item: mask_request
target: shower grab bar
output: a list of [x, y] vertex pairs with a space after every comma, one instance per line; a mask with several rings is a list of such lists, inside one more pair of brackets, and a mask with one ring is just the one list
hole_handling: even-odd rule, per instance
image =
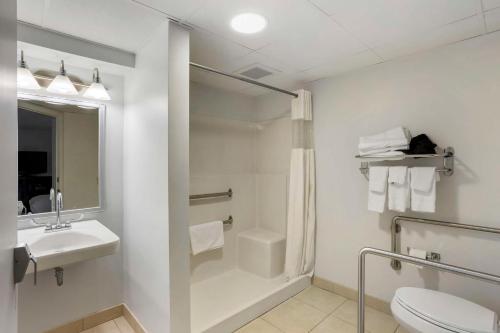
[[[500, 234], [500, 229], [498, 228], [489, 227], [458, 223], [435, 220], [430, 219], [418, 218], [402, 216], [396, 216], [392, 219], [391, 228], [391, 251], [395, 253], [401, 253], [401, 222], [411, 222], [423, 224], [427, 224], [453, 228], [470, 230], [496, 234]], [[395, 270], [401, 270], [401, 263], [397, 260], [391, 260], [391, 267]]]
[[232, 198], [233, 192], [231, 188], [229, 188], [228, 191], [224, 192], [211, 193], [203, 194], [190, 195], [189, 198], [191, 200], [198, 200], [215, 198], [224, 197]]
[[469, 269], [458, 266], [450, 265], [409, 256], [374, 248], [366, 247], [360, 251], [358, 259], [358, 307], [357, 330], [358, 333], [365, 333], [365, 286], [366, 270], [365, 263], [366, 255], [370, 254], [391, 259], [415, 264], [428, 267], [462, 276], [465, 276], [492, 283], [500, 284], [500, 276], [495, 275]]

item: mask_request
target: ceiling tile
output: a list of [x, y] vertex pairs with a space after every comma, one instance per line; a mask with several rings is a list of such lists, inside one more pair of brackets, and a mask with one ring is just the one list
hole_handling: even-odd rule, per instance
[[206, 0], [184, 0], [180, 1], [176, 0], [131, 0], [134, 2], [153, 8], [170, 16], [181, 19], [185, 20], [186, 19], [205, 3]]
[[417, 34], [408, 38], [401, 42], [389, 44], [375, 48], [375, 50], [383, 59], [392, 59], [397, 57], [414, 53], [435, 47], [455, 42], [480, 35], [484, 33], [484, 24], [482, 15], [478, 15], [429, 31], [423, 34]]
[[[312, 38], [319, 34], [329, 34], [329, 30], [319, 30], [316, 28], [322, 28], [327, 20], [327, 16], [306, 0], [282, 0], [278, 1], [260, 0], [248, 0], [244, 1], [226, 0], [208, 0], [189, 20], [190, 23], [208, 30], [212, 32], [255, 50], [262, 48], [267, 45], [291, 36], [305, 34], [305, 30], [315, 33], [307, 37]], [[242, 34], [232, 30], [230, 26], [231, 19], [236, 15], [245, 12], [253, 12], [264, 16], [268, 22], [266, 29], [259, 33], [251, 35]]]
[[51, 0], [44, 21], [44, 26], [48, 28], [72, 35], [130, 51], [136, 51], [146, 42], [145, 37], [150, 35], [166, 18], [158, 13], [142, 6], [126, 0], [70, 0]]
[[273, 72], [292, 73], [297, 72], [298, 69], [293, 66], [287, 62], [287, 59], [276, 59], [272, 57], [265, 55], [257, 51], [255, 51], [242, 57], [235, 59], [229, 63], [225, 65], [226, 70], [232, 73], [238, 72], [243, 69], [251, 67], [253, 65], [262, 65], [267, 68]]
[[43, 22], [43, 17], [45, 9], [45, 0], [17, 0], [17, 19], [22, 21], [41, 26]]
[[484, 15], [488, 32], [492, 32], [495, 31], [500, 30], [500, 8], [496, 8], [498, 9], [491, 10], [485, 13]]
[[488, 10], [500, 7], [500, 0], [482, 0], [483, 2], [483, 4], [484, 10]]
[[237, 92], [242, 92], [251, 87], [253, 85], [241, 81], [223, 76], [198, 69], [191, 68], [190, 73], [190, 80], [196, 82], [204, 84], [221, 89], [228, 91]]
[[382, 62], [383, 60], [372, 51], [370, 49], [356, 54], [347, 56], [332, 63], [325, 64], [299, 73], [299, 77], [303, 80], [308, 82], [340, 74], [352, 70], [364, 67]]
[[253, 51], [245, 47], [228, 40], [224, 39], [213, 34], [202, 30], [196, 29], [198, 30], [191, 30], [190, 37], [190, 45], [191, 61], [210, 67], [215, 67], [222, 70], [227, 70], [228, 64], [247, 55]]
[[376, 46], [389, 43], [397, 42], [409, 36], [441, 26], [479, 13], [481, 8], [479, 0], [372, 0], [368, 1], [358, 0], [309, 0], [330, 15], [344, 27], [370, 46]]

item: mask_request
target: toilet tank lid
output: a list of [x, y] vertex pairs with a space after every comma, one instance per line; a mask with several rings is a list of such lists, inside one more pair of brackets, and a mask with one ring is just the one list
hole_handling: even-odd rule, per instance
[[397, 290], [395, 294], [395, 298], [402, 306], [406, 307], [415, 314], [436, 324], [440, 325], [444, 325], [462, 332], [481, 333], [498, 333], [498, 321], [496, 313], [484, 307], [469, 301], [446, 293], [420, 288], [404, 287]]

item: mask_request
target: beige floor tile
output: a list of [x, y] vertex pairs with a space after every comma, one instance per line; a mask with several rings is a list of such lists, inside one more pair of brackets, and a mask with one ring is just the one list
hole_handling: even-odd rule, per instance
[[346, 301], [346, 298], [327, 291], [314, 286], [311, 286], [297, 295], [296, 294], [295, 298], [320, 310], [326, 313], [330, 313], [337, 309], [340, 305]]
[[120, 332], [121, 333], [135, 333], [135, 332], [126, 319], [122, 316], [114, 320], [115, 323], [118, 328], [119, 328]]
[[[397, 322], [390, 316], [386, 314], [367, 307], [365, 311], [366, 311], [365, 328], [372, 333], [394, 333], [398, 326]], [[357, 303], [353, 301], [347, 301], [338, 308], [338, 309], [333, 312], [334, 316], [347, 322], [353, 325], [357, 325]]]
[[310, 332], [313, 333], [356, 333], [356, 327], [342, 320], [337, 318], [331, 315], [323, 321]]
[[110, 321], [105, 323], [104, 323], [92, 328], [83, 331], [82, 333], [121, 333], [114, 321]]
[[262, 319], [258, 318], [245, 326], [236, 331], [235, 333], [281, 333], [283, 332]]
[[400, 326], [399, 326], [396, 332], [397, 333], [409, 333], [407, 330]]
[[281, 304], [264, 315], [263, 314], [262, 318], [283, 331], [287, 333], [302, 333], [310, 331], [314, 327], [323, 319], [327, 316], [327, 314], [309, 305], [292, 298]]

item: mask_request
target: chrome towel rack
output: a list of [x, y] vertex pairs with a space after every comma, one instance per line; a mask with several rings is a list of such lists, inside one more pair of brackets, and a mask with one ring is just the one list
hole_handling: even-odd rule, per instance
[[431, 154], [419, 154], [409, 155], [409, 154], [398, 156], [393, 158], [389, 157], [385, 159], [379, 156], [369, 156], [371, 155], [363, 156], [357, 155], [354, 157], [361, 160], [361, 165], [359, 169], [362, 174], [366, 177], [368, 177], [369, 169], [369, 163], [374, 162], [393, 161], [397, 161], [406, 159], [427, 158], [443, 158], [443, 168], [436, 169], [435, 171], [443, 174], [447, 176], [453, 175], [454, 171], [454, 159], [455, 153], [453, 147], [447, 147], [441, 153]]
[[[396, 216], [392, 219], [391, 228], [391, 251], [399, 254], [401, 251], [401, 222], [410, 222], [424, 224], [435, 225], [445, 227], [469, 230], [490, 233], [496, 234], [500, 234], [500, 229], [498, 228], [488, 227], [475, 225], [465, 224], [450, 222], [428, 219], [402, 216]], [[393, 259], [391, 262], [391, 267], [395, 270], [401, 270], [401, 264], [399, 260]]]
[[233, 194], [233, 192], [231, 188], [229, 188], [228, 191], [224, 192], [220, 192], [203, 194], [190, 195], [189, 198], [191, 200], [199, 200], [216, 198], [225, 197], [232, 198]]

